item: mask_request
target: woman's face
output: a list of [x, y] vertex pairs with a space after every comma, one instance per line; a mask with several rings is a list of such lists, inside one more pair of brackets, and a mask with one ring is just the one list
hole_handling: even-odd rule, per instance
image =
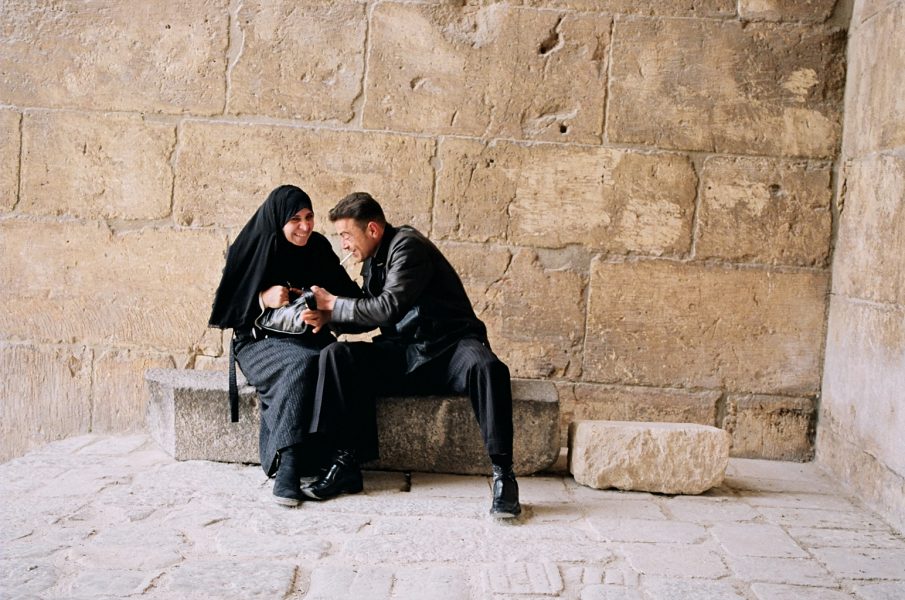
[[291, 243], [297, 246], [305, 246], [307, 243], [314, 228], [314, 214], [311, 209], [304, 208], [291, 217], [283, 227], [283, 232], [286, 239]]

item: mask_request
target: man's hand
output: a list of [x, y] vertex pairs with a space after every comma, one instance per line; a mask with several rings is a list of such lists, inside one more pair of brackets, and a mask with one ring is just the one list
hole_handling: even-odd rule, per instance
[[304, 309], [301, 314], [302, 320], [308, 325], [313, 327], [313, 333], [317, 333], [332, 319], [332, 312], [325, 310], [316, 310]]
[[261, 299], [265, 307], [270, 308], [278, 308], [287, 305], [289, 302], [289, 289], [284, 286], [273, 286], [262, 293]]
[[334, 304], [337, 297], [331, 294], [326, 290], [317, 286], [312, 286], [311, 290], [314, 294], [317, 300], [317, 306], [320, 310], [331, 311], [334, 309]]

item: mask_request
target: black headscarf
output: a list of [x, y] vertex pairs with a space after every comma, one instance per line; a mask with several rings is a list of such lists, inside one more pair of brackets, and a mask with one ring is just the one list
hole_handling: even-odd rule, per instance
[[282, 185], [272, 191], [241, 231], [229, 249], [221, 280], [215, 296], [208, 326], [234, 329], [243, 327], [260, 312], [258, 296], [267, 278], [271, 278], [292, 260], [291, 254], [296, 247], [285, 240], [282, 229], [289, 219], [304, 208], [312, 209], [311, 199], [304, 191], [294, 185]]

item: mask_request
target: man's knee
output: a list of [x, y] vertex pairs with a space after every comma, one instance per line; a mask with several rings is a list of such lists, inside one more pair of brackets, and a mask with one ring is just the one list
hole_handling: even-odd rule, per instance
[[320, 354], [319, 363], [322, 368], [328, 366], [342, 366], [354, 364], [354, 354], [352, 349], [348, 343], [342, 342], [334, 342], [322, 349]]

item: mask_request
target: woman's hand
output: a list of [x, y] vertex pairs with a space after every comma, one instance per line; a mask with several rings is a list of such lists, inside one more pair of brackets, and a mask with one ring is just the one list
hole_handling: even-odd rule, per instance
[[289, 289], [284, 286], [274, 286], [262, 292], [261, 298], [265, 307], [270, 308], [278, 308], [287, 305], [289, 302]]

